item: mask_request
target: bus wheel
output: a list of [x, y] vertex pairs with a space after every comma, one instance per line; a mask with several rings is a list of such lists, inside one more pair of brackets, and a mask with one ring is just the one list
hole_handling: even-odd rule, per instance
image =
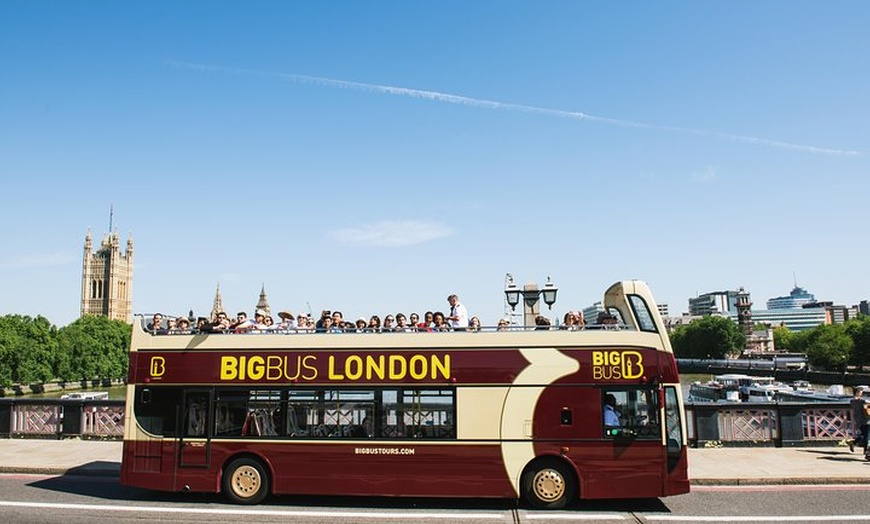
[[257, 504], [265, 498], [269, 491], [269, 479], [265, 469], [260, 461], [250, 458], [239, 458], [232, 461], [225, 469], [223, 479], [223, 494], [231, 501], [238, 504]]
[[576, 483], [573, 473], [562, 463], [555, 460], [545, 460], [536, 463], [529, 467], [522, 477], [523, 498], [532, 506], [539, 509], [562, 509], [572, 500], [576, 493]]

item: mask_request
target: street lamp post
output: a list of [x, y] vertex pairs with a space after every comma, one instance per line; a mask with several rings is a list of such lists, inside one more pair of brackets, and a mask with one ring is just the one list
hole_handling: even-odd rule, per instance
[[523, 322], [525, 327], [534, 326], [536, 317], [539, 315], [539, 301], [542, 297], [544, 302], [550, 310], [556, 301], [556, 299], [558, 289], [548, 276], [543, 289], [539, 289], [536, 283], [530, 282], [524, 285], [522, 290], [518, 289], [511, 276], [504, 290], [508, 305], [514, 310], [520, 301], [521, 296], [523, 300], [524, 306]]

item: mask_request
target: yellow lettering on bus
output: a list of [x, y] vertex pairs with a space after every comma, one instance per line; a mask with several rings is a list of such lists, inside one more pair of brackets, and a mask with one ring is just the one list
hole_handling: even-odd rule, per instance
[[315, 361], [317, 360], [316, 356], [312, 355], [307, 355], [302, 358], [300, 368], [305, 368], [306, 373], [301, 375], [304, 380], [312, 380], [316, 379], [318, 374], [317, 369], [314, 365], [308, 363], [311, 361]]
[[377, 360], [369, 354], [366, 358], [366, 379], [370, 381], [374, 375], [381, 380], [385, 380], [385, 359], [384, 355], [378, 356]]
[[401, 380], [407, 375], [407, 360], [403, 356], [397, 355], [391, 355], [389, 358], [389, 378], [393, 380]]
[[268, 356], [266, 360], [266, 380], [271, 381], [280, 380], [287, 368], [287, 358], [282, 359], [281, 357], [275, 356]]
[[357, 355], [350, 355], [345, 361], [344, 369], [348, 379], [351, 380], [356, 380], [361, 377], [363, 372], [362, 367], [362, 359]]
[[328, 378], [331, 380], [340, 380], [344, 379], [344, 375], [339, 374], [335, 373], [335, 356], [329, 356], [328, 361]]
[[410, 370], [410, 374], [412, 378], [419, 380], [425, 378], [427, 374], [428, 368], [426, 359], [421, 355], [415, 355], [411, 357], [409, 366]]
[[451, 375], [450, 367], [451, 365], [451, 358], [449, 354], [445, 354], [442, 362], [437, 355], [432, 355], [431, 360], [431, 379], [438, 379], [439, 373], [444, 380], [449, 380]]
[[253, 356], [248, 359], [247, 371], [248, 377], [252, 380], [258, 380], [262, 379], [265, 373], [265, 367], [264, 369], [265, 362], [262, 356]]
[[237, 378], [238, 374], [238, 361], [235, 357], [229, 356], [221, 356], [220, 373], [220, 380], [233, 380]]

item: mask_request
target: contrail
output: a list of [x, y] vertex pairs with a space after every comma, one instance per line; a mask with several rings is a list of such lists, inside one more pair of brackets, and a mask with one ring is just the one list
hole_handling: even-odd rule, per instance
[[179, 68], [216, 73], [225, 73], [276, 78], [298, 83], [355, 90], [383, 94], [407, 97], [486, 109], [513, 111], [586, 121], [616, 126], [686, 133], [763, 146], [795, 150], [809, 153], [842, 156], [858, 156], [864, 154], [860, 151], [827, 148], [743, 135], [675, 126], [659, 125], [592, 115], [587, 113], [496, 101], [433, 91], [382, 85], [296, 74], [290, 74], [171, 61], [166, 61], [168, 65]]

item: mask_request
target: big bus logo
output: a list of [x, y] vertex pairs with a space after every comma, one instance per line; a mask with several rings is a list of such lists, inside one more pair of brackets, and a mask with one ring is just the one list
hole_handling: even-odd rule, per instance
[[635, 379], [641, 377], [644, 372], [643, 359], [641, 354], [636, 351], [592, 351], [592, 365], [593, 379], [600, 380]]
[[158, 377], [162, 376], [165, 372], [165, 357], [155, 356], [151, 358], [150, 365], [150, 373], [151, 377]]

